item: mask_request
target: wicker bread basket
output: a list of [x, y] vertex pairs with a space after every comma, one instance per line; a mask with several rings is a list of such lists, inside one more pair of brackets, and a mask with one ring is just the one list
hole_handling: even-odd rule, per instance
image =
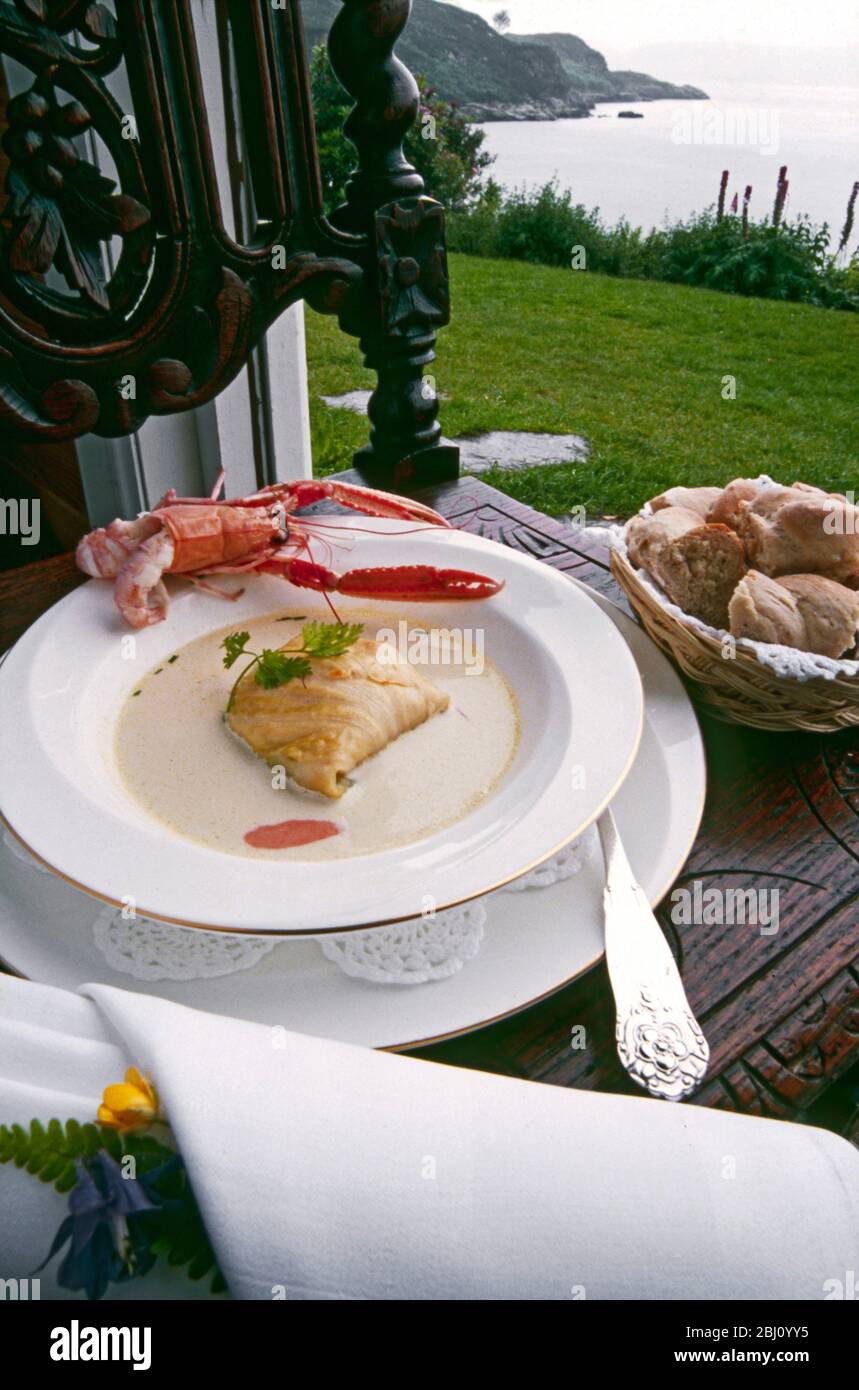
[[611, 554], [612, 573], [652, 639], [674, 662], [693, 684], [692, 696], [705, 711], [723, 721], [769, 731], [793, 731], [829, 733], [859, 724], [859, 677], [837, 676], [831, 680], [820, 678], [804, 682], [781, 676], [759, 662], [754, 655], [738, 646], [732, 659], [725, 658], [720, 641], [670, 613], [657, 601], [623, 553], [614, 549]]

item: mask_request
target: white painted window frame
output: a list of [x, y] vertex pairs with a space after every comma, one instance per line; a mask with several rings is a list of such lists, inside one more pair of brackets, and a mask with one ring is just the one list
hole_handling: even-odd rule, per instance
[[[253, 362], [212, 402], [184, 414], [150, 418], [129, 438], [106, 439], [90, 434], [77, 442], [77, 456], [91, 524], [102, 525], [117, 516], [129, 517], [150, 508], [170, 486], [183, 496], [207, 495], [221, 467], [226, 472], [226, 496], [244, 495], [267, 483], [312, 477], [312, 465], [303, 301], [282, 312], [255, 353]], [[212, 0], [192, 0], [204, 91], [219, 92], [222, 80], [216, 28], [216, 7]], [[209, 113], [213, 154], [222, 190], [230, 181], [224, 114], [212, 106]], [[110, 79], [110, 86], [125, 111], [133, 110], [124, 72], [120, 71]], [[247, 190], [233, 187], [233, 201], [240, 207]], [[222, 208], [226, 225], [233, 221], [233, 208]], [[98, 162], [99, 150], [93, 138], [89, 156]]]

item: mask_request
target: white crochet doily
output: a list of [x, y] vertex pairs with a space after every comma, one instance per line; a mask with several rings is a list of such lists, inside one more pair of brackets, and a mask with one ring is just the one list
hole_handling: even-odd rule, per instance
[[[853, 677], [859, 674], [859, 660], [838, 660], [777, 644], [770, 644], [743, 638], [732, 638], [727, 632], [714, 628], [685, 612], [669, 600], [646, 569], [637, 569], [637, 574], [643, 585], [664, 610], [688, 626], [701, 631], [721, 642], [728, 640], [735, 642], [737, 647], [753, 654], [760, 664], [770, 669], [781, 678], [790, 678], [802, 683], [815, 679], [833, 680], [837, 677]], [[616, 525], [588, 527], [588, 534], [600, 539], [609, 549], [615, 549], [629, 561], [624, 526]], [[648, 502], [641, 510], [640, 515], [647, 517], [653, 514]], [[774, 485], [772, 480], [763, 474], [757, 481]]]
[[483, 902], [480, 900], [433, 915], [366, 932], [352, 932], [348, 936], [323, 938], [319, 944], [325, 957], [339, 966], [347, 975], [381, 984], [422, 984], [447, 978], [459, 972], [465, 963], [477, 955], [483, 938], [487, 912]]
[[[447, 978], [457, 973], [478, 954], [491, 908], [491, 896], [424, 918], [412, 920], [386, 928], [322, 939], [320, 945], [323, 954], [350, 976], [382, 984], [416, 985]], [[585, 834], [547, 862], [510, 884], [503, 891], [521, 891], [544, 888], [567, 879], [579, 871], [594, 853], [599, 837], [592, 826]]]
[[221, 932], [191, 931], [141, 917], [127, 918], [112, 906], [107, 906], [93, 922], [93, 936], [98, 949], [112, 969], [145, 981], [209, 979], [252, 968], [275, 947], [277, 939], [234, 935]]
[[[384, 984], [415, 985], [451, 977], [477, 956], [483, 939], [492, 895], [468, 904], [392, 926], [317, 940], [323, 955], [351, 977]], [[95, 944], [111, 969], [143, 981], [209, 979], [251, 969], [280, 943], [276, 938], [234, 935], [224, 932], [191, 931], [139, 916], [127, 916], [110, 904], [98, 914], [92, 926]], [[547, 888], [576, 874], [592, 856], [599, 838], [593, 827], [553, 858], [500, 891], [517, 892]], [[15, 857], [37, 872], [50, 872], [4, 830], [3, 843]]]
[[528, 889], [549, 887], [570, 877], [579, 872], [592, 857], [599, 841], [598, 833], [595, 826], [591, 826], [584, 834], [567, 846], [555, 856], [535, 869], [510, 883], [501, 891], [520, 892]]

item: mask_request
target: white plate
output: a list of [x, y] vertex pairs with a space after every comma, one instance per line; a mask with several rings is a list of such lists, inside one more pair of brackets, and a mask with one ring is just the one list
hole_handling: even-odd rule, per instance
[[[221, 600], [177, 583], [167, 621], [137, 634], [136, 659], [127, 660], [121, 639], [126, 633], [107, 582], [91, 581], [59, 602], [23, 635], [0, 670], [0, 811], [12, 830], [29, 849], [73, 884], [110, 902], [134, 899], [139, 914], [188, 926], [289, 936], [356, 928], [419, 916], [428, 897], [441, 909], [485, 893], [536, 866], [584, 830], [616, 792], [632, 764], [641, 733], [643, 692], [628, 647], [599, 607], [552, 568], [505, 547], [458, 531], [421, 530], [374, 520], [372, 535], [348, 520], [342, 529], [351, 539], [341, 569], [420, 563], [480, 571], [507, 582], [503, 592], [488, 602], [391, 606], [426, 624], [483, 629], [486, 653], [506, 677], [519, 701], [523, 733], [513, 762], [494, 792], [455, 825], [409, 845], [338, 861], [262, 860], [229, 855], [177, 835], [145, 812], [120, 780], [113, 751], [115, 724], [124, 702], [142, 675], [199, 635], [286, 608], [298, 592], [272, 576], [253, 576], [242, 599], [229, 607]], [[322, 596], [300, 590], [302, 611], [327, 617]], [[345, 619], [367, 601], [337, 600]]]
[[[184, 983], [140, 981], [110, 969], [94, 944], [92, 924], [99, 911], [93, 901], [52, 876], [35, 872], [0, 846], [0, 954], [15, 969], [32, 978], [72, 990], [91, 980], [165, 997], [194, 1007], [369, 1046], [397, 1048], [466, 1032], [521, 1009], [560, 988], [601, 958], [603, 947], [601, 906], [602, 872], [599, 853], [574, 877], [547, 889], [496, 893], [486, 900], [488, 918], [481, 953], [453, 978], [422, 986], [373, 985], [346, 977], [309, 941], [284, 941], [253, 969], [221, 978]], [[698, 829], [705, 794], [705, 764], [698, 724], [680, 681], [664, 657], [638, 627], [611, 605], [599, 599], [629, 643], [643, 676], [646, 706], [645, 730], [634, 766], [613, 804], [631, 861], [652, 902], [658, 901], [671, 886], [686, 859]]]

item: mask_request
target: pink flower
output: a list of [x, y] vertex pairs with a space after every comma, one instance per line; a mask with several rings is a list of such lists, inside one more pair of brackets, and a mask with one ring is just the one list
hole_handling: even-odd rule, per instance
[[729, 177], [729, 170], [724, 170], [721, 177], [717, 213], [717, 221], [721, 221], [724, 216], [726, 195]]

